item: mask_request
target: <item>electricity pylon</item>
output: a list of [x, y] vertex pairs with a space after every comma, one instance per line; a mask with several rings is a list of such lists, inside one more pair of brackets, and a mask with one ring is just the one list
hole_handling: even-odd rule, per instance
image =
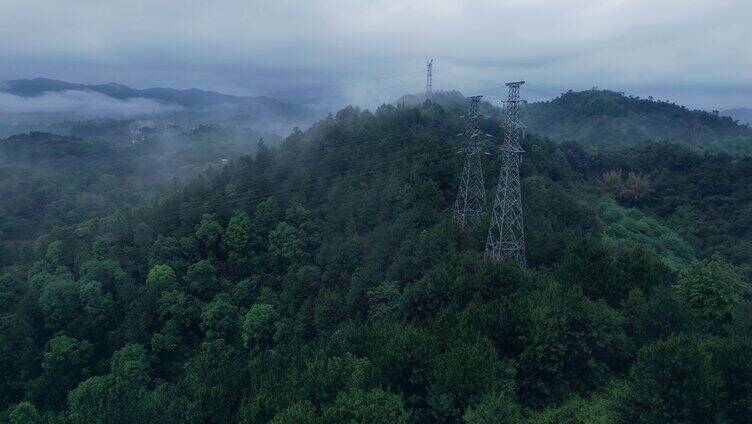
[[431, 59], [427, 61], [427, 66], [426, 93], [426, 99], [431, 99], [432, 97], [432, 75], [433, 63], [433, 59]]
[[486, 258], [495, 261], [507, 259], [514, 259], [521, 269], [526, 267], [525, 243], [519, 167], [524, 151], [520, 144], [522, 137], [523, 126], [519, 120], [519, 107], [520, 103], [519, 90], [524, 81], [507, 83], [509, 90], [508, 98], [506, 102], [504, 126], [504, 141], [501, 147], [501, 170], [491, 217], [491, 221], [485, 251]]
[[466, 133], [467, 139], [467, 146], [465, 147], [466, 157], [454, 210], [454, 222], [461, 231], [479, 224], [486, 206], [485, 190], [481, 164], [481, 157], [482, 153], [480, 143], [481, 132], [479, 128], [479, 122], [480, 116], [479, 107], [482, 96], [470, 97], [469, 126]]

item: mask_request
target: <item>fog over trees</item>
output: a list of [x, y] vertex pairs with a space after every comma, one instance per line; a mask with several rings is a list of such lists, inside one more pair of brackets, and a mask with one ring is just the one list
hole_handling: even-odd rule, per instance
[[[605, 134], [600, 141], [556, 139], [557, 128], [548, 139], [530, 130], [523, 142], [522, 183], [529, 269], [484, 260], [485, 225], [473, 232], [458, 232], [450, 219], [460, 171], [466, 103], [458, 93], [436, 93], [434, 101], [382, 106], [372, 111], [349, 107], [283, 139], [231, 127], [203, 126], [195, 128], [141, 127], [135, 144], [127, 139], [132, 122], [98, 121], [66, 126], [80, 137], [33, 133], [3, 139], [0, 257], [0, 418], [8, 423], [175, 422], [311, 422], [626, 423], [747, 422], [752, 404], [750, 269], [750, 160], [731, 139], [743, 139], [748, 130], [718, 116], [702, 114], [705, 134], [715, 141], [629, 139], [629, 126], [680, 134], [684, 125], [671, 129], [667, 123], [689, 119], [699, 113], [599, 91], [565, 94], [550, 104], [530, 105], [526, 116], [548, 116], [548, 122], [579, 121], [578, 134]], [[500, 111], [485, 103], [483, 164], [489, 199], [497, 178]], [[590, 116], [612, 116], [614, 99], [631, 110], [620, 115], [625, 125], [604, 127]]]

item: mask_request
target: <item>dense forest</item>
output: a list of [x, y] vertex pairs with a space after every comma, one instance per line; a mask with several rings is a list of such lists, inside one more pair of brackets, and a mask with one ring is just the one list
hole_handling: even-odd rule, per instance
[[[118, 202], [132, 190], [116, 180], [94, 182], [94, 175], [113, 175], [130, 157], [108, 155], [108, 145], [66, 137], [36, 145], [27, 141], [54, 136], [33, 134], [0, 142], [1, 149], [23, 141], [25, 161], [47, 160], [62, 147], [74, 163], [103, 163], [66, 183], [70, 193], [120, 190], [122, 194], [99, 194], [112, 205], [92, 212], [31, 202], [44, 184], [16, 190], [24, 175], [3, 167], [2, 216], [28, 220], [24, 231], [38, 230], [31, 239], [5, 235], [0, 245], [0, 422], [14, 423], [560, 423], [749, 423], [752, 415], [752, 305], [749, 282], [752, 275], [752, 159], [666, 141], [630, 142], [622, 148], [594, 149], [592, 139], [565, 136], [544, 138], [531, 129], [523, 143], [526, 152], [521, 170], [529, 270], [483, 259], [486, 225], [465, 234], [454, 229], [451, 213], [462, 163], [463, 106], [426, 102], [416, 105], [382, 106], [373, 112], [348, 107], [302, 131], [295, 131], [277, 146], [261, 144], [254, 151], [141, 199]], [[499, 115], [490, 110], [480, 124], [488, 136], [483, 167], [490, 200], [498, 177]], [[710, 114], [709, 122], [730, 133], [744, 130]], [[641, 114], [661, 121], [664, 111]], [[10, 235], [23, 222], [1, 227]], [[588, 120], [566, 107], [573, 119]]]

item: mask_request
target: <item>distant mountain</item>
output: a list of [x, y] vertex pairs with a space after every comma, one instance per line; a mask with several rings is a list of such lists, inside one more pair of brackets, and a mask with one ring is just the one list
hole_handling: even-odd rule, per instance
[[303, 111], [302, 106], [284, 103], [269, 97], [241, 97], [197, 89], [176, 89], [159, 87], [140, 90], [116, 83], [111, 83], [95, 85], [79, 84], [44, 78], [36, 78], [34, 79], [23, 79], [6, 81], [0, 88], [1, 91], [23, 97], [39, 96], [49, 92], [73, 90], [97, 92], [119, 100], [142, 98], [168, 103], [176, 104], [188, 108], [203, 108], [230, 105], [264, 107], [274, 109], [279, 112]]
[[752, 130], [748, 127], [737, 123], [730, 117], [699, 110], [691, 110], [683, 106], [668, 102], [629, 96], [619, 92], [593, 89], [579, 92], [569, 91], [550, 101], [531, 103], [522, 108], [522, 119], [530, 131], [549, 137], [557, 141], [574, 141], [593, 146], [615, 148], [633, 145], [643, 141], [677, 140], [696, 148], [741, 153], [752, 153]]
[[752, 125], [752, 108], [734, 108], [732, 109], [728, 109], [721, 112], [722, 115], [731, 117], [731, 118], [748, 125]]
[[[0, 84], [0, 93], [6, 93], [27, 100], [17, 105], [5, 107], [0, 103], [0, 125], [18, 125], [28, 128], [30, 124], [46, 124], [69, 120], [116, 117], [142, 118], [160, 114], [162, 119], [184, 124], [221, 122], [239, 115], [249, 117], [243, 123], [263, 130], [285, 132], [296, 126], [308, 125], [321, 114], [305, 106], [284, 102], [268, 97], [243, 97], [196, 89], [181, 90], [161, 87], [140, 90], [116, 83], [94, 85], [73, 83], [44, 78], [5, 81]], [[86, 93], [96, 97], [87, 98]], [[45, 101], [48, 97], [53, 101]]]
[[[748, 155], [752, 154], [752, 128], [739, 123], [752, 118], [752, 109], [737, 109], [721, 114], [698, 110], [691, 110], [683, 106], [667, 102], [628, 96], [623, 93], [607, 90], [593, 89], [579, 92], [569, 91], [550, 101], [524, 103], [521, 108], [521, 120], [529, 133], [545, 136], [556, 142], [574, 141], [592, 147], [612, 149], [633, 146], [646, 141], [675, 141], [701, 151], [709, 151]], [[438, 91], [430, 100], [451, 111], [466, 109], [468, 100], [458, 91]], [[408, 106], [419, 104], [427, 100], [424, 94], [403, 95], [396, 103]], [[499, 108], [484, 100], [481, 104], [481, 113], [486, 116], [498, 116], [503, 112]]]

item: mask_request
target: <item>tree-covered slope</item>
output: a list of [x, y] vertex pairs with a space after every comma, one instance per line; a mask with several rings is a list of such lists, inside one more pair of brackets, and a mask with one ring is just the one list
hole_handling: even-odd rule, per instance
[[224, 160], [254, 152], [261, 138], [271, 145], [279, 141], [278, 137], [245, 129], [212, 125], [203, 125], [188, 131], [175, 127], [140, 127], [137, 122], [103, 120], [90, 123], [79, 123], [71, 127], [71, 131], [83, 138], [36, 132], [16, 135], [0, 140], [0, 215], [0, 239], [13, 240], [30, 240], [58, 225], [69, 225], [94, 217], [106, 215], [119, 208], [143, 203], [149, 194], [167, 188], [176, 181], [188, 180], [209, 167], [221, 167]]
[[593, 89], [579, 92], [569, 91], [550, 101], [531, 103], [523, 108], [523, 120], [531, 132], [543, 135], [557, 141], [573, 141], [586, 145], [609, 148], [619, 148], [650, 140], [654, 141], [675, 140], [698, 149], [743, 154], [752, 154], [752, 129], [735, 121], [729, 117], [703, 111], [693, 110], [669, 102], [635, 97], [608, 90]]
[[[64, 423], [120, 422], [243, 423], [548, 423], [569, 422], [668, 423], [747, 422], [752, 401], [752, 326], [747, 284], [734, 267], [683, 240], [680, 230], [667, 226], [657, 205], [644, 203], [632, 185], [613, 194], [600, 179], [618, 163], [611, 157], [596, 157], [574, 144], [560, 145], [531, 135], [526, 139], [522, 178], [529, 270], [518, 270], [513, 264], [484, 261], [482, 251], [486, 226], [461, 234], [452, 225], [451, 212], [462, 159], [458, 134], [464, 130], [461, 115], [429, 102], [417, 107], [383, 106], [373, 113], [348, 108], [302, 132], [292, 133], [279, 148], [261, 148], [254, 157], [243, 156], [137, 208], [124, 208], [108, 216], [57, 228], [21, 249], [0, 249], [0, 377], [1, 420]], [[495, 140], [499, 140], [499, 120], [490, 116], [480, 123], [493, 137], [485, 142], [484, 170], [490, 199], [498, 176]], [[626, 151], [624, 161], [648, 153]]]
[[749, 241], [752, 234], [752, 160], [748, 157], [737, 158], [726, 154], [698, 153], [688, 148], [672, 143], [646, 143], [620, 151], [604, 151], [586, 152], [577, 145], [564, 145], [570, 164], [593, 184], [600, 187], [603, 192], [610, 193], [623, 205], [637, 207], [655, 216], [672, 227], [688, 242], [692, 244], [701, 257], [721, 256], [744, 269], [748, 276], [752, 277], [752, 245]]

